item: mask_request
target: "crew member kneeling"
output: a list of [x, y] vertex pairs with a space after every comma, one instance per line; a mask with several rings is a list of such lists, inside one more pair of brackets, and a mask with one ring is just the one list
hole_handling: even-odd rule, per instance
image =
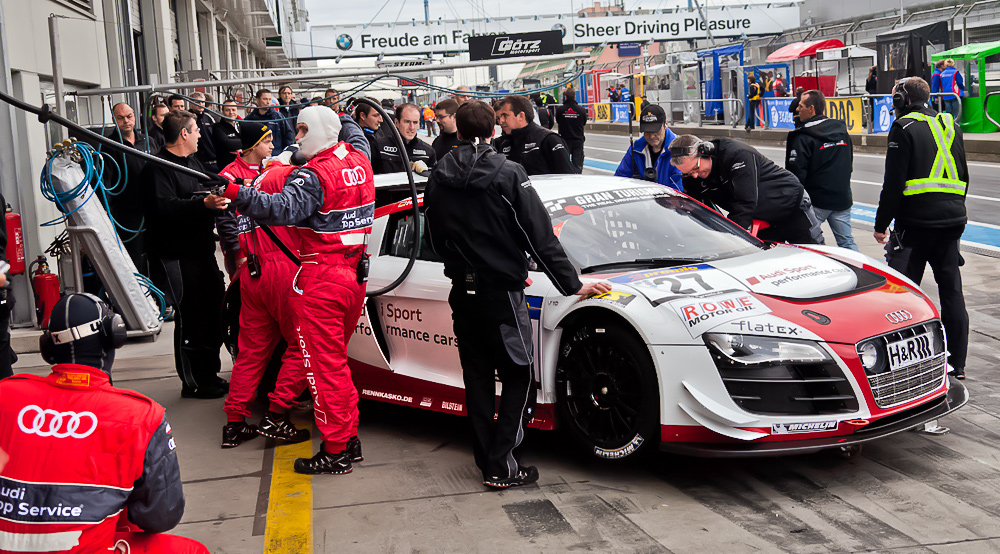
[[820, 224], [813, 211], [810, 198], [803, 186], [792, 173], [776, 165], [752, 147], [738, 141], [723, 138], [704, 141], [693, 135], [681, 135], [671, 142], [669, 148], [672, 164], [680, 170], [683, 176], [684, 192], [704, 203], [716, 205], [727, 211], [729, 219], [746, 229], [751, 229], [754, 219], [766, 222], [770, 226], [759, 231], [758, 237], [765, 240], [798, 244], [824, 244]]
[[[324, 438], [324, 445], [312, 459], [297, 459], [293, 468], [300, 473], [350, 473], [353, 461], [361, 461], [361, 446], [357, 435], [358, 417], [357, 406], [358, 396], [347, 362], [347, 345], [362, 311], [365, 293], [365, 247], [374, 216], [374, 186], [371, 163], [363, 153], [338, 138], [342, 125], [357, 125], [351, 118], [341, 118], [325, 107], [307, 107], [300, 111], [297, 121], [297, 140], [308, 164], [288, 171], [271, 170], [261, 177], [260, 189], [232, 184], [226, 189], [225, 196], [233, 200], [240, 213], [258, 222], [271, 225], [296, 225], [302, 265], [294, 281], [293, 309], [296, 319], [297, 338], [302, 349], [303, 365], [313, 398], [316, 424]], [[281, 179], [280, 192], [268, 194], [269, 179]]]
[[[208, 553], [207, 549], [196, 541], [182, 537], [158, 534], [175, 527], [184, 513], [184, 500], [174, 440], [162, 406], [140, 393], [111, 386], [110, 375], [115, 349], [124, 343], [126, 330], [122, 318], [91, 294], [72, 294], [61, 299], [54, 307], [50, 324], [39, 342], [44, 361], [55, 364], [47, 378], [23, 373], [0, 381], [0, 451], [12, 455], [5, 465], [0, 466], [0, 485], [6, 493], [0, 503], [0, 552], [119, 552]], [[131, 522], [146, 532], [116, 532], [116, 526]], [[127, 519], [119, 518], [126, 509]]]
[[[458, 146], [436, 166], [427, 184], [425, 196], [427, 227], [433, 250], [444, 259], [444, 273], [453, 283], [449, 297], [465, 385], [467, 410], [475, 433], [474, 456], [486, 486], [500, 489], [535, 482], [539, 474], [534, 466], [522, 466], [514, 452], [523, 438], [525, 424], [531, 420], [534, 403], [531, 330], [524, 291], [529, 266], [524, 252], [529, 252], [563, 295], [606, 293], [611, 286], [604, 282], [582, 284], [553, 231], [548, 212], [535, 192], [524, 169], [484, 143], [493, 135], [494, 110], [481, 101], [468, 101], [457, 110]], [[495, 376], [499, 376], [502, 389], [498, 412], [494, 420]]]

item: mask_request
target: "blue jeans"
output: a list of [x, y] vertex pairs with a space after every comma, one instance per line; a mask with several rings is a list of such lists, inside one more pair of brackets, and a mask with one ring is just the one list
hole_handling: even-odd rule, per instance
[[820, 222], [827, 221], [831, 228], [835, 237], [838, 246], [842, 248], [846, 248], [859, 251], [852, 236], [851, 219], [851, 208], [839, 211], [826, 210], [813, 206], [813, 209]]
[[959, 100], [954, 97], [948, 96], [943, 98], [943, 110], [951, 114], [957, 121], [958, 117], [958, 106]]

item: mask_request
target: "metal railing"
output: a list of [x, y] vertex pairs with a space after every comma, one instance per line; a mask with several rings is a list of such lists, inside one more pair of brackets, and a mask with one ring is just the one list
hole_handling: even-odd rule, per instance
[[949, 92], [943, 92], [939, 93], [931, 93], [930, 95], [932, 99], [935, 97], [939, 97], [950, 96], [954, 96], [958, 101], [958, 113], [955, 117], [956, 122], [961, 120], [962, 112], [962, 106], [961, 97], [957, 93]]
[[[863, 103], [864, 118], [866, 122], [865, 134], [871, 133], [874, 125], [874, 113], [872, 109], [875, 99], [879, 98], [892, 97], [888, 94], [877, 95], [865, 94], [861, 96]], [[945, 93], [933, 93], [929, 96], [933, 97], [954, 96], [960, 100], [960, 98], [956, 93], [947, 92]], [[955, 118], [956, 123], [961, 120], [962, 110], [962, 104], [959, 100], [958, 105], [958, 114]], [[936, 107], [935, 103], [931, 102], [932, 107]]]
[[[732, 103], [735, 107], [736, 115], [731, 116], [731, 121], [726, 124], [731, 124], [734, 129], [742, 119], [745, 113], [745, 108], [743, 99], [735, 98], [711, 99], [706, 99], [658, 100], [650, 103], [658, 105], [667, 104], [679, 104], [694, 103], [705, 104], [711, 102], [727, 102]], [[580, 105], [594, 110], [596, 115], [596, 105], [607, 104], [628, 104], [634, 106], [634, 102], [587, 102]], [[704, 126], [704, 118], [699, 116], [698, 125], [700, 127]], [[595, 116], [591, 121], [598, 122]]]
[[988, 93], [984, 96], [983, 105], [984, 114], [988, 121], [989, 121], [1000, 129], [1000, 122], [998, 122], [992, 118], [988, 111], [988, 102], [991, 97], [1000, 95], [1000, 90], [994, 91]]

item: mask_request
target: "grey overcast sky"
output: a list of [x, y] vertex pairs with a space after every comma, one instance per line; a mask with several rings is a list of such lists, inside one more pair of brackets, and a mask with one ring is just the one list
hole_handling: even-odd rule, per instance
[[[306, 5], [311, 25], [358, 24], [418, 20], [424, 20], [424, 0], [307, 0]], [[595, 0], [551, 0], [541, 3], [537, 0], [429, 0], [429, 11], [431, 19], [454, 19], [488, 17], [503, 17], [568, 13], [593, 5]], [[648, 9], [671, 8], [677, 5], [687, 5], [687, 0], [625, 0], [626, 9]], [[742, 1], [713, 0], [702, 4], [718, 5], [725, 3], [746, 3]]]

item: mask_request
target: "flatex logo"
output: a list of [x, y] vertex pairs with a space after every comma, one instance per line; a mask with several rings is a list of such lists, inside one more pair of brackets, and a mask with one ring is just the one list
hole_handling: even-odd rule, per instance
[[885, 318], [892, 324], [898, 324], [907, 321], [914, 319], [911, 313], [905, 310], [899, 310], [885, 314]]
[[[17, 420], [19, 429], [26, 434], [32, 434], [42, 437], [67, 438], [68, 437], [80, 439], [88, 437], [96, 430], [98, 423], [96, 416], [91, 412], [60, 412], [49, 409], [43, 409], [36, 405], [27, 405], [19, 412]], [[81, 426], [86, 426], [82, 431]]]
[[541, 53], [541, 40], [525, 40], [519, 39], [513, 40], [506, 36], [497, 36], [494, 40], [491, 56], [497, 57], [508, 56], [521, 56]]

